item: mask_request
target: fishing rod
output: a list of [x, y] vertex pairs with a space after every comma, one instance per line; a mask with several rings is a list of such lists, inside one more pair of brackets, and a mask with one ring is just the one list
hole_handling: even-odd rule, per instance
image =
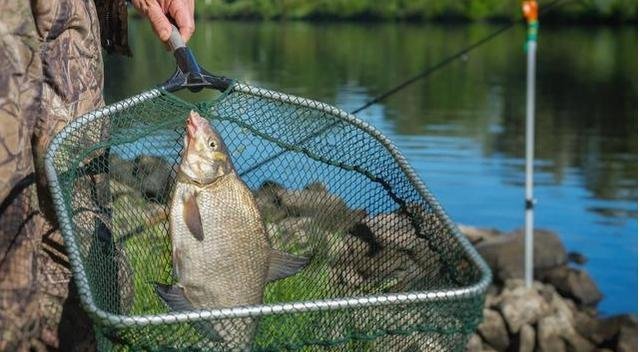
[[[504, 32], [512, 28], [521, 21], [517, 20], [511, 20], [508, 24], [491, 33], [485, 37], [478, 41], [450, 56], [444, 59], [438, 63], [422, 71], [373, 98], [362, 106], [352, 111], [352, 114], [356, 114], [366, 109], [372, 105], [383, 100], [421, 79], [427, 77], [445, 67], [460, 58], [466, 55], [473, 50], [498, 36]], [[554, 1], [545, 6], [541, 9], [540, 13], [546, 13], [554, 7], [567, 0], [554, 0]]]
[[[461, 57], [466, 55], [470, 52], [495, 38], [513, 27], [521, 21], [513, 19], [507, 24], [472, 44], [420, 72], [371, 99], [361, 106], [350, 113], [354, 115], [387, 98], [416, 82], [424, 78], [428, 77], [454, 62]], [[285, 154], [285, 149], [268, 157], [239, 173], [242, 177], [270, 162]], [[312, 139], [336, 126], [339, 122], [336, 121], [298, 140], [295, 144], [299, 145]], [[541, 8], [540, 14], [546, 13], [562, 3], [573, 0], [555, 0]]]

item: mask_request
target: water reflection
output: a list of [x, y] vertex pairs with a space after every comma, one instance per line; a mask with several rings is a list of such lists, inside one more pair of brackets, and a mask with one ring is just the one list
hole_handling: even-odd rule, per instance
[[[542, 26], [541, 30], [538, 63], [536, 175], [538, 207], [535, 224], [561, 233], [568, 249], [581, 251], [590, 258], [587, 268], [606, 295], [601, 307], [606, 312], [637, 311], [637, 286], [637, 39], [636, 28], [582, 27], [575, 28]], [[359, 115], [379, 129], [397, 144], [455, 221], [510, 230], [523, 224], [524, 74], [523, 30], [519, 28], [508, 32], [462, 59]], [[486, 25], [345, 24], [202, 22], [191, 44], [202, 64], [211, 71], [261, 86], [321, 100], [351, 111], [385, 89], [494, 31], [497, 27]], [[173, 69], [172, 59], [155, 40], [146, 24], [133, 21], [130, 35], [135, 57], [131, 59], [107, 58], [106, 100], [113, 101], [146, 89], [168, 77]], [[215, 93], [207, 92], [197, 97], [202, 99]]]

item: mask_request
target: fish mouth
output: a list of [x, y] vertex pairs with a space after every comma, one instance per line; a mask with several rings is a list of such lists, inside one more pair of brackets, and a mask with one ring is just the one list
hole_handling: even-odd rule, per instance
[[194, 111], [191, 111], [187, 119], [187, 132], [190, 138], [193, 138], [199, 130], [206, 129], [209, 125], [207, 120]]
[[187, 119], [186, 130], [187, 128], [187, 133], [190, 138], [194, 138], [198, 130], [198, 124], [196, 120], [197, 118], [196, 114], [193, 112], [191, 112]]

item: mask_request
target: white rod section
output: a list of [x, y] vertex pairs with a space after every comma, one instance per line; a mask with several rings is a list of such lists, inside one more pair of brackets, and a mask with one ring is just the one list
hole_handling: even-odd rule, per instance
[[535, 125], [534, 121], [535, 105], [535, 76], [536, 40], [527, 40], [527, 78], [526, 113], [526, 165], [525, 172], [526, 176], [525, 185], [525, 263], [525, 279], [526, 287], [531, 288], [533, 280], [533, 239], [534, 217], [533, 178], [534, 146], [534, 129]]

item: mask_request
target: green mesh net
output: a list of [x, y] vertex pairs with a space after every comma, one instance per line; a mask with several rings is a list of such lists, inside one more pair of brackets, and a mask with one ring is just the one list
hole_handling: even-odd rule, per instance
[[[192, 105], [163, 90], [153, 90], [83, 116], [66, 127], [52, 142], [45, 165], [82, 302], [92, 318], [101, 350], [147, 350], [278, 351], [282, 350], [389, 351], [462, 350], [482, 317], [484, 293], [490, 279], [488, 269], [466, 240], [462, 238], [437, 203], [390, 142], [377, 131], [343, 111], [318, 102], [235, 83], [216, 100]], [[173, 283], [172, 260], [168, 218], [170, 199], [182, 147], [186, 116], [193, 109], [211, 121], [226, 142], [237, 172], [254, 193], [273, 247], [312, 259], [299, 274], [266, 285], [263, 305], [192, 311], [171, 312], [154, 291], [154, 283]], [[213, 323], [222, 331], [255, 327], [251, 343], [230, 340], [218, 341], [203, 336], [196, 327], [203, 322]]]

